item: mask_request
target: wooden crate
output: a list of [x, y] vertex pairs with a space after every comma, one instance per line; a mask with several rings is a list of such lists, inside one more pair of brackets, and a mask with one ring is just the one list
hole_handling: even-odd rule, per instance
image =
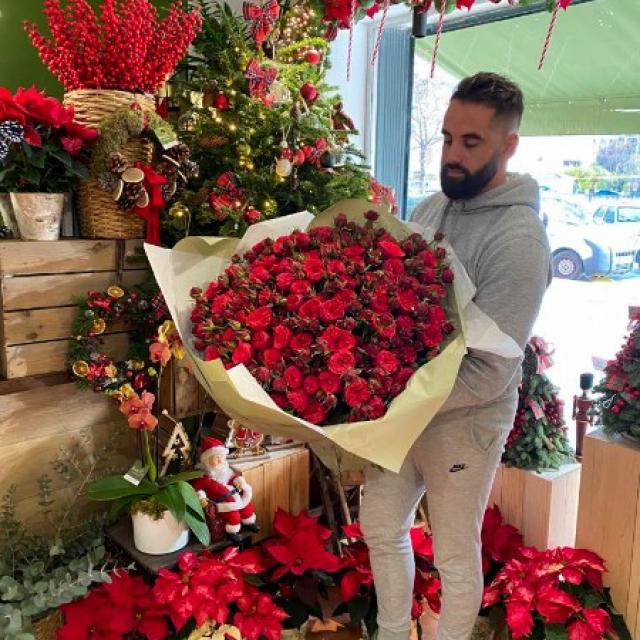
[[[134, 433], [127, 427], [125, 419], [117, 410], [114, 402], [106, 396], [79, 389], [75, 383], [61, 382], [60, 375], [0, 382], [0, 496], [5, 494], [15, 484], [16, 513], [20, 521], [40, 527], [46, 526], [39, 501], [37, 477], [46, 473], [51, 480], [51, 497], [58, 506], [69, 500], [76, 493], [78, 486], [65, 480], [54, 471], [52, 464], [62, 449], [76, 452], [78, 458], [91, 465], [110, 438], [115, 435], [116, 441], [109, 459], [109, 465], [115, 470], [126, 469], [138, 452]], [[99, 507], [97, 503], [82, 499], [80, 513], [84, 514]]]
[[525, 544], [534, 546], [541, 550], [562, 546], [574, 546], [576, 531], [581, 470], [581, 464], [565, 464], [559, 470], [539, 473], [527, 471], [501, 465], [497, 472], [488, 505], [495, 504], [499, 506], [505, 521], [519, 529], [524, 537]]
[[261, 532], [254, 537], [254, 541], [258, 541], [272, 534], [273, 519], [278, 507], [295, 514], [309, 507], [309, 451], [305, 448], [296, 448], [271, 453], [269, 459], [251, 462], [233, 461], [232, 466], [240, 470], [253, 490], [253, 502]]
[[181, 360], [172, 358], [164, 369], [160, 383], [159, 402], [162, 409], [166, 409], [175, 420], [198, 414], [204, 411], [214, 409], [214, 402], [189, 370], [188, 357]]
[[[104, 290], [117, 280], [118, 241], [69, 239], [52, 242], [36, 241], [4, 241], [0, 243], [0, 376], [10, 379], [65, 370], [69, 339], [77, 310], [73, 302], [73, 297], [86, 295], [88, 289]], [[123, 242], [122, 284], [126, 287], [143, 282], [147, 273], [144, 263], [129, 260], [141, 246], [140, 239]], [[128, 343], [124, 325], [109, 326], [104, 347], [118, 359], [125, 358]]]
[[599, 430], [586, 436], [584, 441], [582, 481], [576, 543], [578, 547], [587, 548], [597, 553], [605, 560], [608, 571], [604, 576], [605, 584], [610, 587], [614, 605], [624, 616], [632, 637], [636, 640], [640, 640], [640, 445], [620, 438], [611, 438]]

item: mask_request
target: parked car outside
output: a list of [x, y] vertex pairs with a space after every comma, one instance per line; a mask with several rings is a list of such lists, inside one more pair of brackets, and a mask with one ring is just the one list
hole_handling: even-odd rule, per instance
[[[599, 275], [611, 275], [631, 272], [638, 261], [640, 246], [637, 232], [628, 233], [631, 227], [612, 224], [605, 227], [605, 222], [596, 222], [595, 214], [592, 214], [588, 202], [579, 203], [566, 200], [561, 197], [543, 194], [541, 200], [541, 217], [546, 223], [551, 249], [554, 278], [577, 279]], [[622, 211], [621, 220], [632, 217], [630, 212]], [[640, 206], [635, 205], [640, 216]]]

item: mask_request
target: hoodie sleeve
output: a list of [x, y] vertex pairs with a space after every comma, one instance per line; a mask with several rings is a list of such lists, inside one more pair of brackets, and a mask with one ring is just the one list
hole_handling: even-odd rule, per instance
[[[513, 338], [523, 350], [529, 337], [540, 308], [544, 293], [550, 281], [550, 253], [544, 230], [537, 224], [508, 226], [500, 231], [483, 252], [478, 266], [477, 291], [474, 301], [482, 311], [495, 321], [501, 330]], [[479, 350], [470, 349], [463, 359], [454, 388], [439, 413], [487, 404], [507, 396], [514, 391], [519, 381], [515, 379], [522, 358], [505, 358]], [[512, 207], [509, 212], [512, 219], [522, 219], [514, 210], [520, 207]]]

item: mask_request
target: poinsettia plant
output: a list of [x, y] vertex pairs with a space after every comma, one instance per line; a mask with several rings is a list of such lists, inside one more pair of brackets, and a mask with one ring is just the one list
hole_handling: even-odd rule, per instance
[[0, 192], [30, 192], [63, 193], [68, 192], [77, 180], [88, 176], [86, 152], [89, 144], [98, 137], [98, 132], [75, 122], [73, 108], [65, 106], [53, 97], [48, 97], [34, 87], [28, 89], [20, 88], [14, 95], [7, 89], [0, 86]]
[[588, 550], [565, 547], [540, 552], [533, 547], [521, 547], [517, 556], [507, 561], [491, 584], [484, 590], [483, 607], [503, 606], [507, 637], [516, 640], [527, 638], [538, 640], [546, 638], [566, 638], [573, 640], [631, 639], [621, 615], [614, 610], [608, 590], [603, 587], [604, 562], [598, 555]]

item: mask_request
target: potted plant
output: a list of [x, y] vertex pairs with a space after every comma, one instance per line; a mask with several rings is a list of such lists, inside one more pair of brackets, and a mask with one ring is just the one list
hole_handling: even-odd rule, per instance
[[142, 435], [144, 458], [144, 466], [135, 466], [126, 474], [107, 477], [90, 484], [88, 492], [92, 499], [102, 501], [114, 501], [111, 514], [116, 516], [128, 508], [132, 518], [134, 542], [137, 549], [145, 553], [157, 555], [176, 551], [187, 545], [190, 529], [204, 546], [210, 544], [210, 535], [203, 510], [197, 495], [189, 481], [202, 476], [202, 471], [187, 471], [162, 477], [158, 475], [156, 464], [152, 455], [149, 434], [157, 428], [158, 420], [151, 412], [155, 397], [145, 390], [140, 397], [133, 391], [122, 403], [120, 409], [128, 418], [129, 426], [140, 431]]
[[525, 638], [539, 639], [555, 637], [573, 640], [602, 640], [607, 639], [626, 640], [631, 638], [622, 616], [614, 610], [608, 589], [603, 588], [604, 561], [596, 554], [587, 550], [568, 547], [539, 551], [531, 547], [523, 547], [517, 556], [510, 559], [498, 573], [495, 579], [484, 591], [483, 607], [494, 607], [506, 625], [504, 637], [510, 640]]
[[54, 240], [59, 237], [61, 220], [66, 195], [77, 179], [86, 177], [89, 171], [82, 156], [87, 144], [97, 138], [98, 133], [75, 122], [73, 109], [64, 107], [59, 101], [32, 87], [28, 89], [20, 88], [14, 95], [5, 88], [0, 88], [0, 192], [9, 192], [12, 206], [20, 234], [23, 239], [42, 240]]

